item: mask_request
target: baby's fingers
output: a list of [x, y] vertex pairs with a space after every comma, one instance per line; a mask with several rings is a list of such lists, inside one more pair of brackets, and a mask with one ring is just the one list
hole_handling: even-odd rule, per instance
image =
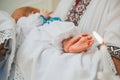
[[49, 10], [48, 15], [50, 15], [54, 12], [52, 11], [50, 11]]

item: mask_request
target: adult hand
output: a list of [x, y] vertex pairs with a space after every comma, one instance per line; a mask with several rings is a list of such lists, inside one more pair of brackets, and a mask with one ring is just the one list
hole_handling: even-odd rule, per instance
[[6, 51], [7, 51], [4, 47], [4, 43], [3, 43], [1, 44], [0, 45], [0, 57], [6, 56], [5, 55]]
[[64, 48], [64, 51], [67, 52], [77, 53], [83, 51], [87, 50], [90, 46], [93, 46], [91, 45], [95, 42], [94, 41], [91, 35], [84, 33], [85, 34], [81, 34], [73, 38], [66, 41], [66, 39], [64, 43], [63, 41]]
[[52, 11], [48, 11], [44, 9], [40, 9], [40, 14], [44, 16], [44, 17], [48, 19], [49, 17], [50, 19], [50, 15], [54, 12]]

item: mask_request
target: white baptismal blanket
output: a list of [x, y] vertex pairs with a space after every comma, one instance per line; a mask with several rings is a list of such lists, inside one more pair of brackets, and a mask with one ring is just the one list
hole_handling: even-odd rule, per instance
[[[26, 37], [19, 49], [17, 53], [17, 63], [20, 70], [25, 80], [74, 80], [72, 79], [79, 80], [79, 79], [86, 80], [92, 80], [96, 78], [96, 74], [100, 57], [96, 60], [96, 55], [100, 55], [99, 53], [94, 55], [92, 54], [96, 51], [96, 48], [94, 48], [95, 50], [92, 50], [92, 49], [85, 54], [74, 54], [64, 53], [62, 49], [62, 45], [61, 44], [64, 39], [77, 35], [78, 30], [77, 29], [72, 22], [65, 22], [59, 21], [55, 21], [49, 24], [45, 24], [44, 26], [41, 26], [37, 27], [31, 24], [30, 26], [25, 26], [25, 23], [21, 28], [25, 31], [26, 30], [31, 32], [27, 33]], [[35, 27], [33, 28], [31, 30], [31, 27]], [[23, 27], [27, 27], [26, 29]], [[29, 29], [30, 27], [30, 31]], [[29, 68], [28, 66], [29, 64]], [[31, 77], [28, 77], [29, 76]]]
[[[111, 73], [104, 73], [104, 71], [101, 61], [101, 53], [104, 53], [104, 49], [103, 51], [98, 51], [96, 47], [93, 46], [93, 47], [83, 54], [84, 53], [77, 54], [65, 53], [51, 44], [51, 40], [49, 34], [44, 31], [45, 30], [37, 29], [33, 29], [27, 37], [21, 46], [17, 53], [17, 63], [18, 67], [22, 74], [25, 80], [120, 80], [115, 77], [111, 76]], [[120, 47], [119, 41], [120, 37], [119, 31], [120, 33], [120, 23], [119, 25], [120, 19], [120, 0], [92, 0], [86, 11], [82, 17], [79, 25], [80, 32], [85, 32], [90, 33], [94, 30], [104, 37], [106, 43], [108, 43], [111, 45], [115, 45], [119, 47]], [[68, 11], [68, 7], [63, 8], [64, 6], [62, 8], [63, 13], [67, 13], [64, 11]], [[60, 14], [57, 15], [63, 18], [65, 16], [63, 15], [58, 15]], [[68, 0], [66, 0], [64, 1], [68, 2]], [[53, 32], [55, 31], [54, 29]], [[71, 1], [73, 0], [69, 0]]]
[[79, 79], [86, 80], [94, 80], [96, 75], [97, 70], [99, 61], [99, 58], [97, 58], [94, 56], [99, 55], [101, 55], [99, 53], [95, 55], [93, 55], [94, 51], [96, 51], [91, 49], [91, 50], [84, 54], [76, 54], [62, 53], [64, 52], [59, 49], [58, 50], [55, 46], [51, 45], [50, 37], [49, 36], [46, 32], [42, 30], [34, 29], [27, 37], [27, 38], [23, 43], [23, 44], [20, 48], [17, 54], [17, 62], [23, 76], [24, 76], [25, 80], [74, 80], [72, 79], [79, 80]]

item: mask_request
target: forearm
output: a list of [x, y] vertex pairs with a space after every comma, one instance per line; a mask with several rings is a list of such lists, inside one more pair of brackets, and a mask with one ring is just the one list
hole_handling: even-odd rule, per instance
[[5, 57], [8, 55], [9, 55], [11, 51], [10, 46], [10, 39], [6, 40], [5, 39], [4, 43], [0, 44], [0, 63], [4, 60], [8, 59]]
[[108, 50], [113, 60], [115, 65], [118, 72], [118, 75], [120, 75], [120, 48], [115, 46], [108, 46]]
[[5, 58], [7, 50], [5, 49], [4, 44], [6, 43], [2, 43], [1, 45], [0, 43], [0, 70], [5, 63]]
[[4, 56], [5, 58], [6, 49], [4, 47], [4, 43], [3, 43], [1, 44], [0, 45], [0, 63], [2, 60]]

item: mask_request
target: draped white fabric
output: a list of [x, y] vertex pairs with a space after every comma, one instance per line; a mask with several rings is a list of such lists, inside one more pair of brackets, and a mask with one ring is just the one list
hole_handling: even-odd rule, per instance
[[[50, 44], [49, 38], [48, 34], [47, 34], [43, 31], [37, 30], [39, 29], [34, 29], [27, 37], [21, 46], [17, 53], [17, 63], [22, 74], [25, 80], [117, 80], [117, 77], [114, 77], [110, 75], [107, 73], [103, 73], [103, 67], [101, 64], [101, 53], [103, 53], [95, 48], [95, 46], [91, 47], [87, 52], [78, 54], [64, 53], [60, 50]], [[105, 42], [110, 44], [111, 45], [115, 45], [119, 47], [120, 47], [120, 22], [119, 24], [120, 20], [120, 0], [92, 0], [86, 11], [82, 17], [79, 24], [80, 33], [86, 32], [91, 34], [94, 30], [104, 37]], [[65, 4], [69, 6], [64, 8], [64, 11], [62, 6], [62, 4], [59, 5], [59, 7], [62, 7], [55, 12], [55, 16], [61, 17], [63, 20], [66, 14], [72, 2], [72, 0], [70, 0], [70, 4]], [[59, 10], [64, 12], [62, 13], [59, 16]], [[63, 1], [60, 3], [65, 3], [63, 2], [69, 0], [62, 0]], [[103, 76], [99, 77], [101, 76], [99, 75], [105, 75]], [[54, 32], [55, 32], [54, 28], [53, 31]]]
[[[93, 54], [95, 50], [90, 50], [85, 54], [76, 54], [62, 53], [64, 52], [60, 50], [55, 47], [56, 46], [51, 45], [51, 43], [49, 35], [44, 31], [36, 29], [34, 29], [27, 37], [25, 41], [24, 41], [17, 54], [17, 61], [18, 65], [20, 68], [21, 72], [26, 80], [61, 80], [74, 80], [72, 79], [80, 80], [78, 79], [94, 80], [97, 70], [97, 68], [99, 61], [100, 58], [94, 60], [95, 54], [94, 56]], [[96, 54], [96, 55], [100, 55], [98, 54], [100, 53]], [[32, 77], [27, 77], [30, 76]]]

